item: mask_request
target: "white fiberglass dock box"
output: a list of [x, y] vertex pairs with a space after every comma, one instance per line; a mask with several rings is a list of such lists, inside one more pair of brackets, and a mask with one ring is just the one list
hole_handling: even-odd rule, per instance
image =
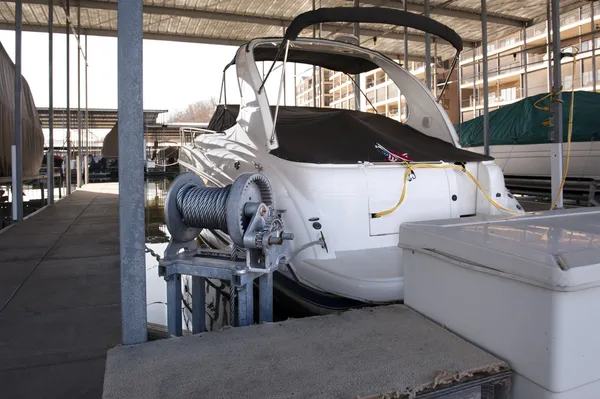
[[405, 304], [509, 363], [515, 372], [511, 396], [516, 399], [573, 399], [600, 398], [600, 210], [584, 209], [534, 213], [512, 217], [478, 217], [403, 224], [400, 229], [400, 247], [404, 248], [405, 286]]

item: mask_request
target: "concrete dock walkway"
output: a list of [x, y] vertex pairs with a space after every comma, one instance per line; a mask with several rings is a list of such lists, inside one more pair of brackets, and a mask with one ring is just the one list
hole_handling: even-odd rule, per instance
[[88, 185], [18, 224], [12, 226], [0, 234], [0, 397], [8, 398], [98, 398], [102, 396], [106, 351], [121, 342], [120, 315], [118, 186], [115, 182]]
[[509, 365], [467, 342], [440, 326], [402, 305], [383, 306], [336, 314], [235, 328], [131, 346], [119, 346], [109, 351], [103, 397], [107, 399], [192, 398], [252, 398], [271, 399], [294, 398], [402, 398], [428, 396], [429, 391], [443, 388], [447, 385], [466, 385], [474, 380], [489, 378], [508, 379]]

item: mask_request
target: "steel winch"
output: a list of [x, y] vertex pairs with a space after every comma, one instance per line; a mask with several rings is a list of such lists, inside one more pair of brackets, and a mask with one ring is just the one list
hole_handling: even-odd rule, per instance
[[[167, 282], [168, 327], [170, 335], [181, 336], [181, 275], [192, 276], [192, 328], [194, 333], [204, 331], [204, 311], [194, 313], [193, 309], [204, 309], [204, 286], [206, 278], [228, 280], [232, 286], [237, 287], [237, 307], [238, 325], [247, 325], [253, 323], [253, 283], [257, 278], [259, 287], [259, 321], [272, 321], [272, 273], [290, 261], [292, 256], [291, 243], [294, 234], [285, 231], [281, 215], [283, 211], [275, 208], [274, 195], [268, 178], [260, 173], [248, 173], [240, 175], [231, 185], [220, 188], [206, 187], [201, 177], [189, 172], [180, 175], [173, 182], [167, 194], [165, 204], [165, 219], [171, 238], [163, 259], [159, 263], [159, 273]], [[203, 229], [218, 230], [228, 235], [232, 245], [226, 250], [200, 249], [196, 240]]]

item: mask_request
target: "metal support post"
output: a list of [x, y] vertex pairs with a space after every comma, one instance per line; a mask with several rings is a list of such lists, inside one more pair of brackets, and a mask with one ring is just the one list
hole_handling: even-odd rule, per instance
[[145, 240], [144, 217], [144, 149], [143, 108], [143, 69], [142, 65], [143, 45], [142, 31], [143, 13], [143, 0], [118, 1], [118, 142], [119, 176], [120, 250], [122, 330], [123, 343], [127, 345], [145, 342], [147, 337], [146, 277], [144, 245]]
[[[66, 73], [67, 77], [66, 82], [66, 134], [67, 146], [66, 165], [65, 169], [66, 175], [66, 194], [71, 195], [71, 140], [70, 123], [71, 119], [70, 110], [70, 41], [70, 26], [69, 19], [67, 19], [65, 28], [66, 38]], [[68, 17], [70, 13], [69, 1], [67, 0], [66, 11]]]
[[[313, 101], [313, 107], [317, 107], [317, 79], [316, 66], [313, 65], [312, 69], [313, 75], [312, 83]], [[314, 11], [316, 8], [316, 0], [312, 0], [312, 10]], [[313, 25], [313, 38], [317, 37], [316, 36], [316, 27], [317, 26]]]
[[473, 118], [477, 117], [477, 87], [476, 83], [477, 77], [477, 69], [475, 51], [475, 47], [474, 44], [472, 48], [473, 60]]
[[[167, 284], [167, 314], [168, 334], [173, 337], [182, 336], [182, 310], [181, 275], [175, 274], [168, 277]], [[125, 315], [123, 321], [125, 324]]]
[[82, 172], [81, 168], [82, 156], [82, 131], [81, 108], [81, 65], [80, 42], [80, 8], [78, 5], [77, 10], [77, 78], [77, 111], [78, 133], [77, 156], [76, 158], [77, 162], [76, 173], [77, 171], [77, 187], [80, 188], [82, 187]]
[[560, 186], [563, 176], [563, 155], [562, 146], [563, 140], [562, 95], [560, 92], [562, 89], [561, 65], [560, 15], [559, 4], [559, 0], [552, 0], [552, 13], [553, 39], [553, 56], [554, 60], [553, 81], [553, 92], [558, 93], [553, 105], [553, 116], [554, 134], [551, 155], [551, 172], [552, 200], [556, 200], [556, 208], [563, 208], [563, 201], [562, 190], [560, 190]]
[[54, 11], [53, 0], [49, 0], [48, 8], [49, 8], [48, 22], [49, 54], [49, 59], [48, 63], [49, 67], [49, 140], [47, 158], [47, 176], [48, 204], [54, 204], [54, 153], [53, 114], [54, 110], [53, 105], [53, 23]]
[[[431, 45], [430, 34], [426, 32], [425, 37], [425, 63], [426, 81], [426, 85], [428, 89], [432, 90], [431, 79]], [[430, 0], [425, 0], [424, 4], [425, 6], [425, 16], [429, 18], [430, 16]]]
[[251, 281], [246, 284], [239, 287], [238, 292], [238, 305], [237, 309], [238, 313], [238, 326], [247, 326], [253, 324], [254, 317], [253, 315], [254, 309], [253, 286], [253, 282]]
[[22, 0], [17, 0], [15, 4], [15, 48], [14, 93], [14, 138], [12, 156], [12, 219], [16, 221], [22, 221], [23, 217], [22, 164], [22, 123], [21, 114], [22, 110], [21, 85], [22, 74], [21, 72], [22, 66], [21, 62], [22, 58]]
[[483, 100], [484, 114], [483, 125], [484, 147], [484, 154], [489, 155], [490, 128], [489, 123], [489, 100], [488, 69], [488, 63], [487, 20], [487, 7], [486, 0], [481, 0], [482, 37], [482, 50], [483, 72]]
[[437, 40], [433, 39], [434, 51], [434, 58], [433, 56], [434, 64], [433, 77], [434, 95], [437, 99], [437, 75], [438, 71], [437, 60], [438, 60], [437, 55]]
[[[286, 70], [287, 65], [282, 64], [283, 84], [283, 96], [284, 106], [287, 105], [287, 77], [285, 73], [285, 68]], [[285, 36], [285, 27], [282, 27], [282, 37]]]
[[596, 49], [595, 30], [595, 10], [594, 1], [590, 1], [591, 15], [591, 23], [590, 27], [592, 36], [591, 35], [592, 45], [592, 77], [593, 91], [596, 92], [597, 88], [597, 81], [596, 58], [596, 54], [595, 47]]
[[552, 86], [552, 64], [551, 49], [552, 39], [551, 35], [552, 27], [551, 4], [550, 1], [552, 0], [547, 0], [547, 41], [547, 53], [548, 65], [547, 82], [548, 80], [547, 89], [549, 93]]
[[203, 277], [192, 276], [192, 333], [195, 334], [207, 331], [206, 330], [205, 321], [206, 323], [205, 314], [205, 285], [206, 279]]
[[522, 61], [521, 59], [524, 70], [523, 81], [523, 93], [521, 93], [521, 97], [524, 98], [528, 97], [528, 64], [527, 41], [527, 28], [523, 26], [523, 52], [521, 53]]
[[88, 163], [89, 155], [89, 125], [88, 102], [88, 53], [87, 38], [89, 37], [85, 34], [85, 82], [85, 150], [85, 178], [84, 180], [85, 184], [89, 184], [89, 161]]
[[267, 273], [259, 276], [259, 322], [273, 322], [273, 305], [272, 301], [273, 291], [273, 273]]
[[[360, 74], [354, 74], [354, 81], [355, 81], [353, 90], [354, 94], [355, 110], [361, 110], [360, 85]], [[353, 30], [354, 35], [358, 39], [358, 43], [360, 43], [360, 27], [359, 23], [354, 23]], [[354, 0], [354, 7], [360, 7], [359, 0]]]
[[[408, 57], [408, 29], [405, 25], [403, 34], [404, 34], [403, 40], [404, 42], [404, 68], [408, 71], [409, 71], [409, 67], [408, 66], [409, 62]], [[408, 116], [408, 104], [405, 98], [405, 114], [407, 118]], [[408, 3], [407, 5], [408, 0], [404, 0], [404, 11], [407, 12], [408, 8]]]
[[297, 81], [297, 67], [295, 62], [293, 65], [294, 84], [294, 106], [296, 106], [298, 105], [298, 101], [297, 96], [298, 98]]
[[458, 119], [459, 122], [458, 127], [458, 137], [460, 142], [461, 133], [462, 129], [461, 125], [463, 121], [462, 102], [462, 90], [461, 86], [462, 82], [462, 72], [461, 59], [461, 55], [459, 52], [459, 56], [457, 70], [457, 81], [458, 103], [458, 114], [459, 112]]

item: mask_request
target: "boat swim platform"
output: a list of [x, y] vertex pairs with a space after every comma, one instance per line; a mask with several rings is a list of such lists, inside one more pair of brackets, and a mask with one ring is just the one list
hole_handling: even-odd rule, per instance
[[121, 331], [119, 251], [118, 184], [90, 184], [27, 217], [23, 222], [13, 224], [0, 233], [0, 397], [7, 398], [100, 398], [102, 394], [106, 351], [121, 342]]
[[[130, 346], [119, 346], [108, 351], [103, 398], [257, 398], [371, 398], [436, 397], [451, 384], [456, 389], [475, 388], [485, 380], [505, 390], [510, 373], [508, 364], [485, 352], [403, 305], [389, 306], [348, 311], [343, 313], [226, 329]], [[507, 397], [506, 390], [495, 397]]]

